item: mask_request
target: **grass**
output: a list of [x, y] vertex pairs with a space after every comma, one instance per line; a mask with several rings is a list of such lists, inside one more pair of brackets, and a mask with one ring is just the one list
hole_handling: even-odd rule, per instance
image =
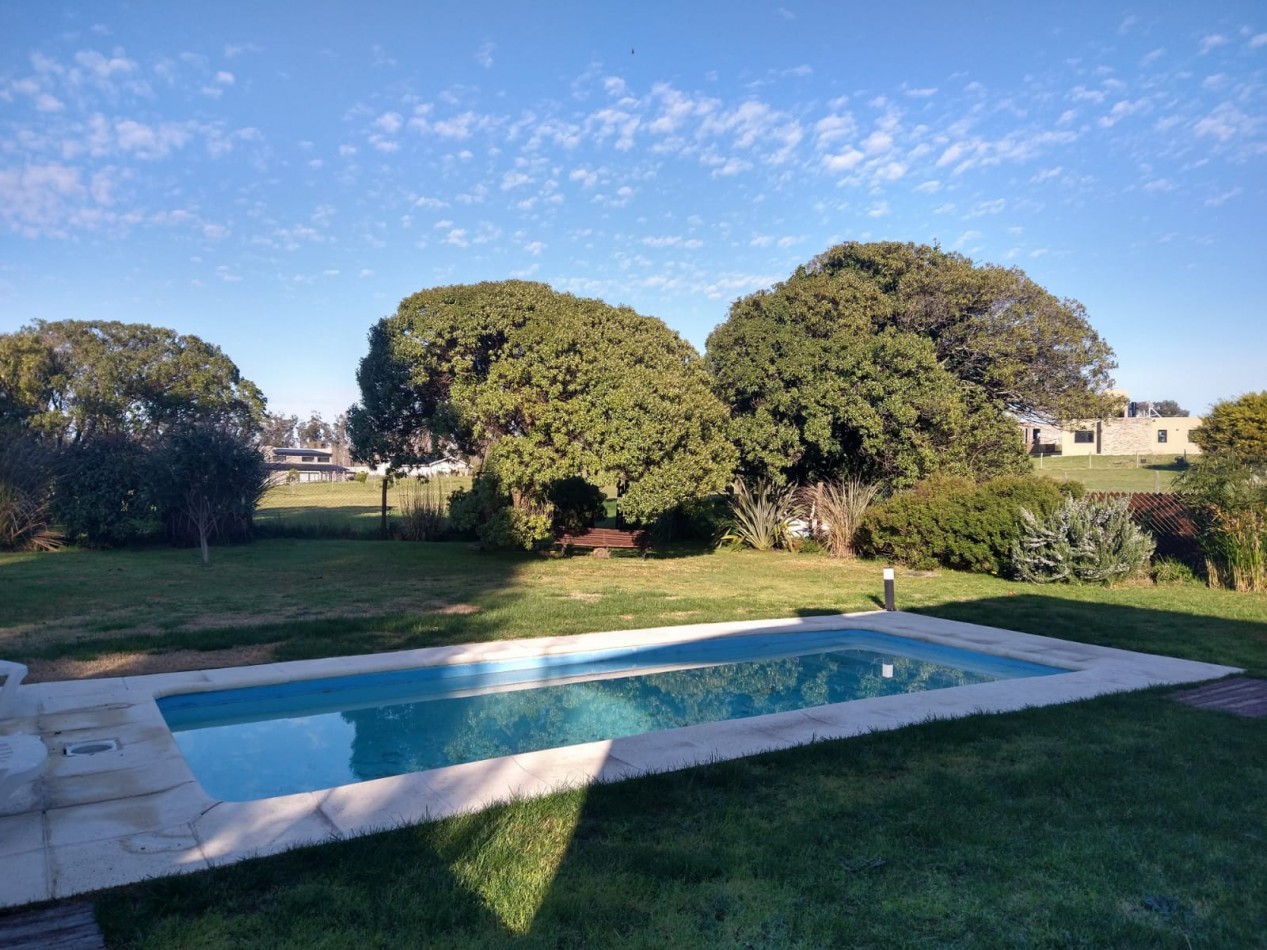
[[[1267, 930], [1267, 761], [1262, 754], [1265, 723], [1182, 706], [1155, 689], [1060, 707], [945, 721], [519, 802], [471, 815], [100, 893], [95, 908], [111, 947], [628, 946], [1254, 946]], [[275, 541], [216, 551], [208, 569], [190, 552], [164, 550], [0, 556], [0, 654], [17, 658], [111, 652], [141, 660], [143, 653], [270, 642], [286, 657], [624, 627], [871, 608], [881, 596], [880, 564], [776, 553], [666, 551], [648, 560], [479, 555], [462, 545]], [[1040, 587], [951, 572], [916, 578], [898, 574], [898, 606], [949, 618], [1246, 667], [1267, 676], [1267, 597], [1197, 586]]]
[[[382, 499], [382, 484], [378, 479], [361, 482], [318, 482], [275, 486], [265, 494], [256, 513], [256, 522], [265, 532], [362, 536], [373, 536], [379, 531]], [[418, 480], [403, 479], [388, 487], [389, 517], [398, 516], [409, 493], [419, 486]], [[470, 476], [438, 476], [425, 483], [425, 490], [436, 490], [445, 497], [458, 488], [470, 489]]]
[[1032, 460], [1035, 472], [1057, 478], [1072, 479], [1083, 482], [1089, 490], [1113, 492], [1170, 492], [1175, 477], [1182, 469], [1175, 454], [1160, 455], [1100, 456], [1053, 456], [1037, 457]]

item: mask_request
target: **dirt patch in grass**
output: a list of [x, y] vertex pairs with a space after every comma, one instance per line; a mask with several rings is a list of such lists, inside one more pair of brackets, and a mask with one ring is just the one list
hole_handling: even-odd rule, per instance
[[29, 664], [29, 673], [25, 681], [29, 683], [162, 673], [256, 665], [273, 661], [278, 644], [257, 644], [235, 648], [209, 651], [179, 650], [159, 654], [137, 653], [114, 653], [87, 660], [65, 658], [32, 660]]

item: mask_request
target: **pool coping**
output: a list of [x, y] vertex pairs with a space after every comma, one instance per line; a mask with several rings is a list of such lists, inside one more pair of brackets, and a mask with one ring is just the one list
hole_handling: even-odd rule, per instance
[[[153, 877], [200, 870], [303, 845], [362, 835], [599, 781], [616, 780], [909, 725], [930, 719], [1012, 711], [1160, 685], [1200, 682], [1242, 672], [1237, 668], [1103, 647], [901, 612], [879, 612], [703, 624], [493, 642], [222, 669], [21, 685], [14, 715], [0, 724], [0, 733], [35, 733], [42, 737], [50, 753], [38, 779], [0, 804], [0, 859], [10, 872], [0, 877], [0, 907], [58, 898]], [[851, 626], [1073, 670], [1063, 673], [868, 699], [527, 753], [245, 803], [218, 801], [201, 790], [154, 701], [165, 695], [405, 669], [419, 666], [493, 661], [742, 634], [845, 629]], [[93, 755], [65, 756], [68, 744], [119, 739], [119, 749]]]

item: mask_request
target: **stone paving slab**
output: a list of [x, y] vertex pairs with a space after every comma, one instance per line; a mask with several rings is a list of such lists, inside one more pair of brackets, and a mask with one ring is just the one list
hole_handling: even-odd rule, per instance
[[[0, 804], [0, 907], [51, 899], [167, 874], [184, 873], [293, 847], [394, 828], [596, 781], [608, 781], [909, 725], [933, 718], [1009, 711], [1165, 684], [1194, 683], [1242, 672], [1228, 667], [1148, 655], [897, 612], [694, 625], [476, 644], [225, 669], [21, 685], [14, 717], [0, 724], [0, 733], [39, 733], [51, 753], [38, 779]], [[848, 628], [867, 629], [1069, 669], [1069, 673], [870, 699], [508, 756], [311, 792], [247, 802], [221, 802], [208, 796], [194, 779], [154, 701], [165, 695], [440, 665], [550, 656], [615, 648], [638, 650], [677, 642], [756, 633], [807, 632]], [[68, 758], [63, 752], [73, 742], [119, 739], [118, 750]]]

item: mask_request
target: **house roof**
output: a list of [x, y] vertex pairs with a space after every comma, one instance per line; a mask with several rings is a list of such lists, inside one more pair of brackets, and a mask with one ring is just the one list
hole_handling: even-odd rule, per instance
[[283, 455], [287, 456], [296, 455], [320, 455], [328, 457], [332, 456], [332, 451], [324, 449], [315, 448], [293, 447], [272, 447], [270, 451], [275, 455]]

